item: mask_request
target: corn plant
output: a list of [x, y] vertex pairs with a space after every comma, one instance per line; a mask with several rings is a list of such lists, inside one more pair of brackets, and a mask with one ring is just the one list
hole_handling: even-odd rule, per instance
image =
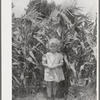
[[[31, 94], [35, 93], [44, 88], [43, 75], [43, 67], [41, 63], [41, 58], [43, 54], [47, 52], [46, 47], [46, 43], [50, 38], [55, 37], [61, 40], [62, 45], [61, 47], [61, 51], [65, 56], [65, 63], [63, 67], [65, 76], [66, 77], [65, 84], [67, 84], [67, 88], [71, 85], [76, 85], [76, 82], [79, 86], [79, 79], [86, 78], [84, 77], [90, 78], [90, 77], [95, 79], [96, 75], [95, 73], [96, 69], [96, 64], [97, 56], [96, 58], [97, 30], [97, 19], [93, 22], [85, 15], [79, 13], [79, 7], [72, 6], [72, 7], [62, 9], [62, 7], [61, 6], [57, 6], [53, 3], [49, 4], [48, 3], [47, 1], [35, 0], [30, 2], [28, 6], [28, 9], [26, 9], [26, 14], [21, 18], [13, 18], [12, 29], [12, 63], [13, 61], [12, 66], [13, 71], [12, 78], [13, 86], [13, 90], [16, 95], [16, 89], [18, 93], [18, 94], [26, 92], [24, 93], [28, 94], [31, 93]], [[74, 76], [75, 80], [75, 84], [71, 80]]]

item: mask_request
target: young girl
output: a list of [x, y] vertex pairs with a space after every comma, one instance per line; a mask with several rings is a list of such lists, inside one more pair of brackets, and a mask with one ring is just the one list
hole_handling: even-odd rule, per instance
[[53, 38], [48, 41], [48, 46], [49, 52], [46, 53], [42, 58], [42, 63], [45, 68], [44, 73], [44, 80], [47, 81], [47, 93], [48, 97], [52, 98], [51, 97], [53, 96], [54, 98], [56, 95], [57, 87], [57, 83], [60, 82], [60, 81], [65, 79], [64, 76], [62, 68], [61, 68], [63, 64], [63, 55], [57, 51], [59, 51], [60, 44], [61, 44], [59, 40], [57, 38]]

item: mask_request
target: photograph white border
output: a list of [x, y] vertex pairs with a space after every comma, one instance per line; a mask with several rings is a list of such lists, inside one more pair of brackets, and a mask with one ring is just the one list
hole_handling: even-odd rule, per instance
[[[2, 86], [1, 87], [2, 91], [1, 89], [2, 93], [1, 94], [2, 100], [12, 100], [12, 27], [11, 29], [12, 25], [12, 12], [11, 5], [12, 1], [10, 0], [1, 0], [1, 8], [2, 6], [1, 13], [1, 66], [2, 64], [1, 68], [1, 72], [2, 74], [1, 79], [2, 77], [1, 84]], [[99, 54], [98, 56], [99, 52], [99, 33], [98, 35], [99, 31], [99, 17], [97, 18], [98, 20], [98, 24], [97, 28], [98, 30], [97, 35], [98, 33], [97, 42], [98, 42], [97, 45], [97, 62], [99, 62]], [[97, 90], [99, 90], [99, 83], [98, 85], [99, 79], [99, 66], [97, 63]], [[99, 0], [98, 0], [97, 5], [97, 11], [98, 11], [97, 15], [99, 16]], [[99, 92], [97, 92], [97, 100], [99, 100]]]
[[1, 41], [2, 39], [1, 44], [1, 58], [2, 56], [1, 61], [2, 66], [1, 71], [2, 75], [1, 79], [2, 77], [1, 83], [2, 81], [1, 85], [2, 85], [1, 87], [2, 91], [1, 89], [2, 93], [1, 94], [2, 100], [12, 100], [12, 55], [11, 57], [12, 53], [12, 31], [11, 33], [12, 27], [11, 29], [12, 23], [12, 21], [11, 14], [12, 16], [11, 3], [13, 1], [9, 0], [1, 0], [1, 8], [2, 6], [1, 13], [1, 25], [2, 23], [1, 28], [2, 32], [1, 33]]

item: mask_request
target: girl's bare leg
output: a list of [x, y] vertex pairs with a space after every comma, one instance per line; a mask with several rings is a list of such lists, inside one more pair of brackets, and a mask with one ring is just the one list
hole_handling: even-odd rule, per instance
[[56, 96], [57, 90], [57, 82], [53, 82], [53, 92], [54, 98]]
[[52, 96], [51, 92], [52, 94], [52, 82], [47, 82], [47, 93], [48, 97], [51, 97]]

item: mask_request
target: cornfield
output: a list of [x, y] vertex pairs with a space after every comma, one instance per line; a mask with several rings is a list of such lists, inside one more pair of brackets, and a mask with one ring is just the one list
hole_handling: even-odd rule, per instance
[[[65, 56], [65, 62], [63, 66], [64, 76], [65, 74], [65, 80], [64, 82], [60, 82], [58, 88], [59, 88], [57, 93], [60, 96], [68, 95], [74, 98], [79, 97], [83, 98], [84, 97], [82, 100], [90, 100], [85, 97], [87, 96], [91, 98], [91, 96], [96, 95], [96, 82], [97, 56], [96, 52], [97, 46], [97, 18], [95, 18], [95, 21], [91, 21], [88, 17], [87, 15], [84, 15], [79, 12], [80, 8], [74, 5], [68, 8], [68, 7], [63, 8], [59, 5], [55, 5], [55, 2], [49, 3], [45, 0], [33, 0], [28, 4], [25, 15], [19, 18], [12, 16], [12, 93], [14, 97], [21, 97], [27, 95], [33, 95], [39, 92], [40, 91], [45, 90], [46, 86], [46, 84], [43, 79], [44, 67], [42, 66], [41, 59], [43, 55], [47, 52], [46, 47], [46, 43], [50, 38], [55, 37], [61, 40], [62, 45], [61, 50], [61, 51]], [[76, 78], [75, 76], [74, 74], [76, 74]], [[77, 100], [79, 99], [74, 99]]]

